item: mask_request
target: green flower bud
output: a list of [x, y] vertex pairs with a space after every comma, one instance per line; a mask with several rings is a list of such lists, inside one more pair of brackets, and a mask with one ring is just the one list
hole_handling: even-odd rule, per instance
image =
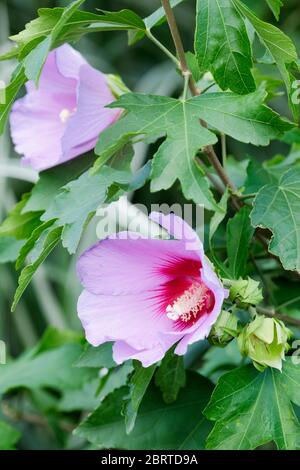
[[106, 75], [106, 81], [111, 91], [116, 98], [118, 98], [122, 95], [126, 93], [130, 92], [130, 89], [125, 85], [120, 76], [111, 74], [107, 74], [109, 75]]
[[214, 345], [223, 347], [227, 345], [233, 338], [237, 336], [237, 318], [232, 314], [226, 310], [222, 310], [222, 311], [212, 328], [208, 340]]
[[281, 370], [282, 366], [282, 360], [284, 360], [285, 352], [289, 349], [288, 340], [291, 335], [291, 331], [286, 327], [282, 321], [274, 318], [268, 318], [257, 315], [255, 319], [244, 328], [238, 337], [238, 345], [242, 355], [250, 357], [253, 361], [254, 366], [260, 371], [264, 370], [267, 366]]
[[230, 281], [231, 284], [230, 289], [230, 297], [231, 301], [236, 302], [238, 306], [242, 308], [246, 308], [250, 305], [256, 305], [263, 300], [262, 290], [259, 286], [259, 282], [256, 281], [250, 278], [246, 280], [241, 279], [234, 281]]

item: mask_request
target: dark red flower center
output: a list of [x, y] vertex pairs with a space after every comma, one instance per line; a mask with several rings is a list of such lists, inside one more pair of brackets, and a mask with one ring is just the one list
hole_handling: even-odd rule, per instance
[[214, 295], [201, 280], [193, 280], [189, 287], [185, 289], [181, 295], [174, 299], [172, 303], [168, 304], [166, 308], [166, 313], [168, 318], [176, 322], [176, 326], [180, 329], [186, 328], [192, 326], [202, 315], [211, 311], [214, 305]]

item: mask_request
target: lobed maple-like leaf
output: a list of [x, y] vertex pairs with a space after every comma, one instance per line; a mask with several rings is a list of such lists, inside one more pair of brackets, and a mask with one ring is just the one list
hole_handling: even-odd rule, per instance
[[284, 364], [282, 373], [269, 367], [262, 373], [258, 371], [251, 365], [236, 369], [222, 376], [219, 381], [208, 405], [204, 411], [206, 417], [217, 422], [207, 440], [207, 448], [218, 450], [242, 450], [253, 449], [269, 442], [274, 441], [280, 450], [300, 449], [300, 426], [294, 410], [292, 404], [300, 405], [299, 387], [300, 383], [300, 366], [292, 363], [292, 358], [287, 358]]
[[170, 188], [178, 178], [180, 180], [183, 192], [186, 198], [203, 205], [209, 210], [220, 211], [209, 188], [208, 183], [195, 159], [197, 152], [207, 146], [217, 142], [217, 137], [214, 132], [200, 125], [199, 119], [203, 119], [212, 127], [240, 141], [257, 145], [267, 145], [271, 140], [281, 136], [284, 131], [289, 129], [293, 126], [286, 121], [282, 120], [279, 115], [263, 104], [265, 93], [263, 89], [259, 89], [255, 93], [248, 95], [239, 95], [231, 93], [211, 93], [185, 100], [160, 96], [129, 93], [124, 95], [110, 106], [116, 108], [124, 108], [127, 112], [124, 117], [102, 133], [97, 144], [95, 152], [100, 156], [95, 165], [97, 169], [130, 140], [141, 136], [152, 139], [166, 136], [165, 140], [154, 155], [151, 178], [151, 190], [156, 191]]
[[279, 257], [283, 265], [286, 270], [295, 270], [300, 272], [300, 215], [299, 211], [300, 191], [300, 169], [296, 167], [291, 169], [284, 173], [278, 182], [268, 184], [262, 187], [255, 198], [253, 210], [251, 214], [251, 218], [253, 226], [269, 229], [273, 234], [269, 247], [270, 252]]
[[195, 38], [195, 49], [200, 69], [202, 72], [211, 71], [220, 88], [224, 90], [229, 89], [237, 93], [246, 94], [254, 91], [256, 87], [254, 79], [251, 72], [252, 64], [252, 54], [250, 42], [244, 20], [240, 12], [236, 8], [232, 0], [198, 0], [196, 17], [197, 23]]

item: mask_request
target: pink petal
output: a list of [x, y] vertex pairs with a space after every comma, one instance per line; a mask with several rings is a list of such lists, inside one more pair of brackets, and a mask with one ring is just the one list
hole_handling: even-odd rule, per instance
[[67, 44], [65, 44], [51, 52], [48, 56], [41, 75], [38, 90], [32, 81], [26, 84], [27, 94], [13, 105], [10, 118], [12, 138], [17, 152], [24, 156], [23, 162], [40, 171], [64, 162], [82, 154], [94, 147], [100, 132], [112, 123], [119, 117], [120, 110], [103, 108], [115, 99], [106, 83], [104, 75], [91, 67], [77, 51]]
[[84, 59], [82, 55], [68, 44], [65, 44], [56, 49], [56, 61], [57, 67], [61, 75], [68, 78], [74, 78], [78, 83], [80, 76], [80, 69], [82, 66], [87, 64], [86, 60]]
[[56, 63], [56, 57], [57, 51], [54, 51], [49, 54], [42, 72], [38, 90], [32, 82], [27, 83], [28, 94], [14, 103], [10, 116], [11, 134], [16, 150], [19, 154], [24, 155], [23, 163], [29, 164], [38, 171], [48, 168], [57, 164], [60, 160], [62, 152], [61, 147], [61, 139], [64, 133], [65, 125], [61, 120], [59, 115], [62, 109], [73, 109], [76, 105], [76, 81], [70, 78], [66, 78], [59, 73]]
[[40, 171], [55, 165], [59, 161], [61, 153], [61, 145], [60, 140], [63, 133], [63, 127], [60, 121], [56, 119], [56, 115], [53, 111], [47, 110], [43, 111], [28, 105], [26, 97], [19, 100], [14, 104], [12, 112], [10, 116], [11, 133], [16, 152], [24, 156], [22, 162], [30, 165], [37, 170]]
[[133, 359], [138, 360], [142, 363], [143, 367], [148, 367], [155, 363], [159, 361], [163, 358], [170, 347], [174, 344], [174, 339], [172, 344], [166, 344], [164, 345], [158, 344], [151, 349], [138, 350], [131, 347], [126, 342], [120, 341], [115, 342], [113, 349], [113, 355], [114, 361], [118, 364], [122, 363], [129, 359]]
[[80, 67], [80, 75], [78, 93], [77, 111], [70, 119], [67, 124], [66, 130], [62, 140], [62, 145], [64, 156], [64, 160], [67, 160], [94, 148], [100, 133], [117, 119], [120, 114], [120, 110], [105, 108], [105, 106], [115, 100], [106, 82], [105, 75], [91, 67], [90, 65], [86, 64]]
[[[180, 275], [199, 275], [200, 261], [197, 252], [186, 252], [184, 248], [184, 242], [175, 240], [143, 239], [108, 239], [99, 242], [84, 253], [80, 258], [77, 265], [78, 274], [81, 282], [86, 289], [95, 294], [118, 294], [143, 292], [155, 288]], [[133, 234], [128, 233], [128, 238]]]
[[64, 108], [71, 109], [76, 108], [77, 96], [76, 98], [77, 81], [76, 77], [65, 77], [60, 71], [57, 64], [57, 58], [63, 54], [68, 56], [70, 47], [61, 46], [61, 47], [49, 53], [41, 74], [40, 81], [39, 79], [38, 89], [33, 82], [27, 82], [26, 86], [28, 93], [28, 104], [33, 105], [37, 108], [44, 109], [44, 101], [47, 106], [53, 106], [60, 111]]
[[[145, 293], [119, 296], [107, 295], [95, 295], [85, 290], [78, 299], [78, 314], [84, 328], [87, 339], [94, 347], [108, 341], [124, 341], [132, 347], [136, 349], [151, 349], [161, 342], [159, 334], [172, 328], [172, 321], [168, 319], [166, 315], [160, 315], [159, 308], [155, 299]], [[175, 338], [173, 342], [179, 339]]]
[[203, 245], [198, 236], [191, 226], [184, 221], [181, 217], [177, 216], [173, 213], [166, 215], [160, 212], [153, 212], [149, 214], [149, 218], [155, 222], [168, 231], [168, 233], [178, 240], [183, 240], [186, 242], [185, 249], [190, 251], [194, 251], [198, 250], [200, 253], [202, 258], [204, 254]]

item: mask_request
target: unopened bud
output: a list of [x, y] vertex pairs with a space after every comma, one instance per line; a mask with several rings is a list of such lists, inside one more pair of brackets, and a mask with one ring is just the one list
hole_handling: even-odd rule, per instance
[[238, 306], [242, 308], [246, 308], [250, 305], [256, 305], [260, 303], [263, 299], [262, 290], [260, 287], [260, 283], [250, 278], [246, 280], [240, 279], [241, 280], [231, 281], [230, 292], [230, 298], [232, 302], [236, 302]]
[[130, 92], [129, 88], [125, 85], [121, 77], [117, 75], [109, 74], [107, 75], [106, 76], [106, 81], [111, 91], [116, 98], [118, 98], [122, 95]]
[[255, 319], [244, 328], [238, 337], [238, 345], [242, 355], [250, 357], [253, 361], [254, 366], [261, 371], [269, 366], [281, 370], [282, 368], [282, 361], [285, 357], [285, 352], [289, 349], [288, 340], [291, 335], [291, 331], [286, 327], [282, 321], [274, 318], [268, 318], [257, 315]]
[[237, 318], [231, 313], [223, 309], [222, 311], [212, 328], [208, 339], [214, 345], [223, 347], [227, 345], [233, 338], [237, 336], [238, 332], [237, 331]]

